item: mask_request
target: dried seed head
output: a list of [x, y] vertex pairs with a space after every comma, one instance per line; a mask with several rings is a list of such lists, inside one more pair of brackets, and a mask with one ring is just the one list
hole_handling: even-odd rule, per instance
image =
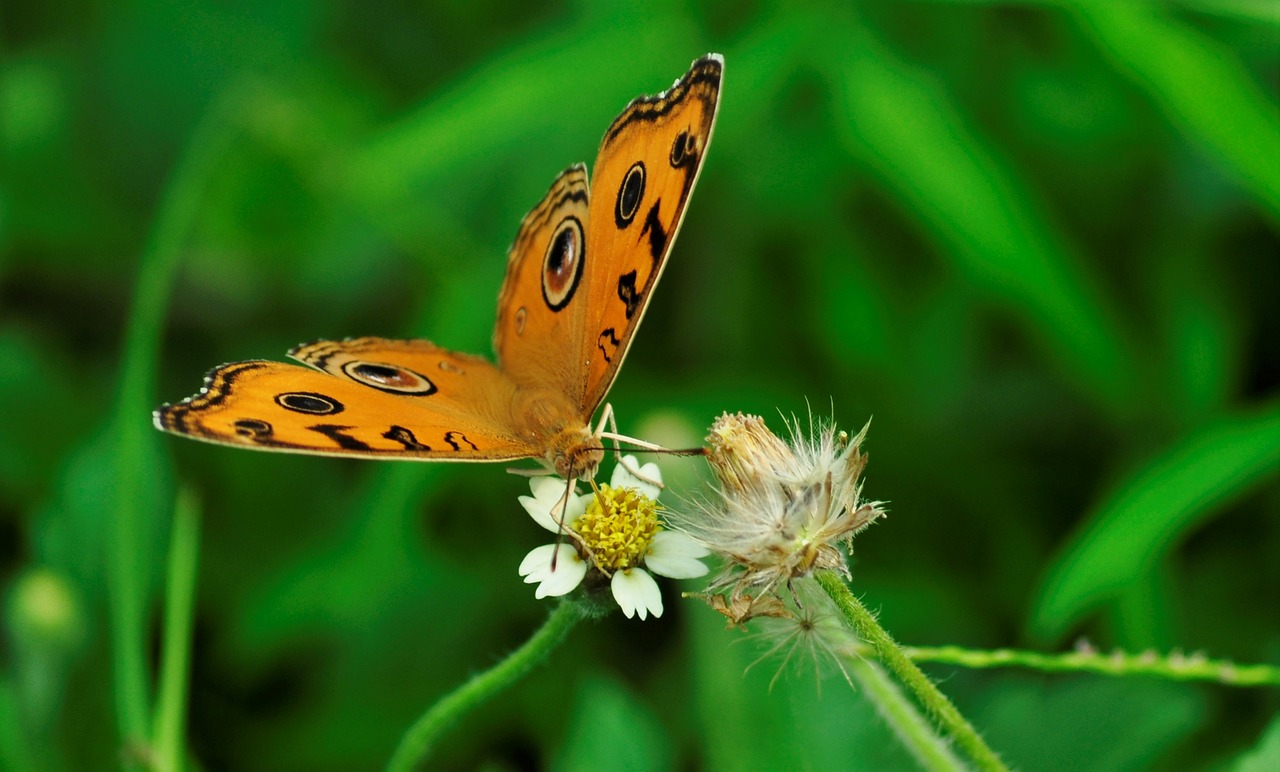
[[715, 420], [707, 437], [708, 447], [707, 459], [720, 485], [728, 492], [758, 492], [768, 481], [786, 473], [794, 455], [785, 443], [768, 429], [761, 417], [741, 413], [733, 414], [725, 413]]
[[852, 439], [829, 425], [811, 426], [807, 436], [801, 434], [797, 423], [790, 424], [792, 438], [788, 444], [771, 432], [760, 417], [724, 414], [712, 425], [708, 459], [720, 485], [715, 498], [698, 506], [692, 514], [670, 517], [672, 525], [727, 559], [727, 565], [706, 590], [711, 594], [728, 593], [722, 612], [734, 622], [769, 613], [761, 604], [794, 580], [827, 568], [848, 575], [844, 553], [854, 534], [885, 513], [879, 502], [861, 502], [860, 476], [867, 462], [861, 448], [866, 428]]
[[787, 613], [772, 613], [762, 620], [757, 631], [750, 636], [768, 644], [767, 650], [748, 668], [772, 659], [779, 664], [770, 684], [771, 688], [790, 664], [798, 668], [811, 667], [820, 687], [822, 678], [834, 668], [852, 687], [853, 683], [848, 666], [858, 655], [858, 638], [843, 622], [831, 599], [818, 587], [812, 577], [795, 581], [789, 602], [777, 601]]

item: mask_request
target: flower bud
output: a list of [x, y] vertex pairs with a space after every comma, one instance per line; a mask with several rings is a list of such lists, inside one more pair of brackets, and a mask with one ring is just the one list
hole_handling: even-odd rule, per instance
[[709, 447], [707, 457], [714, 474], [726, 492], [737, 493], [749, 492], [758, 493], [772, 481], [786, 474], [795, 462], [795, 457], [789, 447], [767, 427], [760, 416], [724, 413], [714, 421], [707, 439]]

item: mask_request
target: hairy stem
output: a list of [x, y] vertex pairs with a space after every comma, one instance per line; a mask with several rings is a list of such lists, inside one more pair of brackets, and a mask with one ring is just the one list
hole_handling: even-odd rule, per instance
[[954, 705], [910, 659], [876, 620], [873, 614], [856, 598], [838, 575], [829, 570], [816, 573], [817, 580], [839, 609], [845, 620], [856, 633], [873, 648], [880, 661], [914, 696], [961, 751], [981, 770], [1008, 770], [1003, 763]]
[[[1134, 653], [1120, 651], [1104, 652], [1086, 648], [1070, 652], [1048, 653], [1008, 649], [980, 650], [953, 646], [931, 647], [902, 646], [903, 653], [914, 662], [936, 662], [971, 668], [1020, 667], [1047, 672], [1085, 672], [1114, 676], [1146, 676], [1185, 681], [1211, 681], [1227, 685], [1244, 687], [1265, 686], [1280, 686], [1280, 667], [1263, 664], [1240, 664], [1225, 660], [1210, 659], [1200, 654], [1185, 654], [1175, 651], [1163, 656], [1153, 651]], [[868, 645], [865, 653], [876, 654]]]
[[490, 669], [478, 674], [427, 710], [406, 732], [387, 766], [388, 772], [403, 772], [414, 769], [425, 763], [428, 755], [445, 731], [467, 714], [512, 685], [545, 659], [564, 640], [568, 633], [585, 615], [581, 605], [570, 601], [561, 601], [542, 626], [528, 641]]
[[855, 658], [849, 665], [849, 674], [859, 688], [870, 700], [902, 744], [912, 755], [922, 768], [934, 772], [954, 772], [964, 770], [964, 766], [955, 756], [945, 739], [938, 735], [930, 724], [892, 678], [875, 662]]

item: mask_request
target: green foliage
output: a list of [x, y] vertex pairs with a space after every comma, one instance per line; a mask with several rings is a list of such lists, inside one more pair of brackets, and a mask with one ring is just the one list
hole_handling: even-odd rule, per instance
[[1232, 768], [1233, 772], [1259, 772], [1271, 768], [1280, 763], [1280, 717], [1272, 720], [1261, 740], [1251, 752], [1239, 756]]
[[572, 698], [561, 756], [553, 766], [567, 772], [597, 770], [605, 758], [612, 769], [640, 772], [647, 770], [663, 770], [672, 768], [674, 748], [654, 710], [638, 701], [624, 685], [598, 675], [583, 680]]
[[[345, 770], [381, 766], [425, 707], [523, 642], [548, 612], [515, 574], [521, 556], [544, 539], [515, 502], [526, 484], [494, 467], [376, 464], [246, 453], [162, 437], [148, 427], [151, 407], [192, 393], [215, 363], [277, 357], [299, 340], [367, 334], [428, 337], [447, 347], [486, 353], [509, 239], [559, 169], [592, 158], [603, 129], [632, 96], [661, 90], [702, 52], [724, 53], [726, 73], [717, 135], [661, 288], [611, 397], [626, 430], [675, 446], [695, 443], [718, 411], [829, 413], [850, 429], [874, 414], [866, 494], [891, 502], [891, 517], [859, 537], [853, 588], [904, 644], [1065, 649], [1081, 635], [1101, 649], [1181, 648], [1243, 663], [1280, 661], [1280, 423], [1280, 288], [1279, 17], [1265, 2], [1038, 2], [522, 4], [150, 3], [59, 9], [20, 0], [0, 12], [0, 557], [6, 614], [0, 657], [0, 769], [100, 769], [124, 759], [171, 764], [184, 752], [202, 768]], [[770, 689], [773, 661], [744, 672], [759, 650], [667, 585], [665, 617], [642, 624], [617, 615], [579, 626], [547, 664], [445, 736], [437, 757], [448, 767], [586, 766], [610, 750], [633, 768], [912, 768], [913, 761], [860, 692], [790, 670]], [[1277, 690], [1076, 675], [965, 671], [935, 664], [926, 669], [1004, 760], [1017, 769], [1266, 766], [1275, 753]], [[184, 571], [196, 571], [189, 684], [160, 669], [183, 639], [180, 614], [165, 631], [165, 592]], [[178, 481], [198, 491], [201, 531], [182, 530], [172, 514]], [[668, 458], [663, 473], [694, 493], [700, 461]], [[186, 747], [174, 743], [186, 694]]]

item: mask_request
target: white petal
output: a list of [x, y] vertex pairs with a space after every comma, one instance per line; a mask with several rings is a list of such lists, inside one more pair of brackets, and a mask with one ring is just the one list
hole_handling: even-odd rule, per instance
[[[560, 596], [569, 593], [580, 584], [588, 569], [588, 564], [579, 557], [576, 550], [570, 544], [560, 544], [558, 548], [554, 545], [544, 545], [533, 550], [525, 557], [520, 566], [519, 571], [526, 583], [538, 583], [534, 597]], [[555, 564], [552, 569], [553, 555]]]
[[535, 598], [563, 596], [574, 590], [580, 585], [588, 570], [589, 564], [581, 559], [573, 548], [568, 545], [561, 546], [569, 551], [562, 555], [558, 561], [555, 569], [548, 578], [541, 583], [535, 592]]
[[[629, 488], [637, 490], [647, 497], [656, 501], [661, 491], [661, 475], [659, 467], [653, 462], [640, 466], [636, 457], [632, 455], [623, 457], [614, 470], [610, 484], [612, 488]], [[635, 468], [644, 479], [641, 479], [631, 472], [630, 468]], [[654, 485], [651, 481], [656, 482], [660, 485]]]
[[666, 577], [678, 579], [685, 579], [704, 576], [710, 569], [698, 559], [711, 553], [706, 548], [684, 535], [673, 531], [664, 530], [655, 535], [645, 556], [645, 566], [653, 572]]
[[566, 526], [570, 526], [585, 509], [587, 501], [582, 497], [576, 496], [570, 499], [567, 511], [564, 511], [563, 497], [568, 487], [568, 483], [557, 477], [546, 476], [530, 479], [530, 486], [533, 496], [520, 496], [519, 501], [533, 519], [545, 529], [557, 534], [562, 530], [559, 521], [563, 515]]
[[541, 581], [540, 572], [544, 567], [549, 568], [551, 557], [557, 545], [543, 545], [529, 552], [520, 564], [518, 571], [521, 576], [526, 578], [526, 583], [531, 583]]
[[641, 620], [646, 619], [648, 614], [652, 613], [654, 617], [660, 617], [663, 611], [662, 597], [656, 581], [643, 569], [633, 568], [615, 572], [611, 581], [611, 590], [623, 613], [629, 618], [637, 614]]
[[650, 553], [657, 549], [664, 554], [678, 555], [695, 559], [705, 557], [711, 554], [711, 550], [701, 543], [684, 533], [672, 530], [660, 530], [654, 537], [650, 546]]
[[530, 478], [530, 490], [536, 498], [550, 501], [561, 496], [567, 483], [562, 479], [553, 475], [547, 475]]
[[551, 518], [549, 507], [545, 506], [534, 497], [528, 496], [521, 496], [517, 499], [539, 526], [550, 531], [555, 532], [559, 530], [554, 522]]

